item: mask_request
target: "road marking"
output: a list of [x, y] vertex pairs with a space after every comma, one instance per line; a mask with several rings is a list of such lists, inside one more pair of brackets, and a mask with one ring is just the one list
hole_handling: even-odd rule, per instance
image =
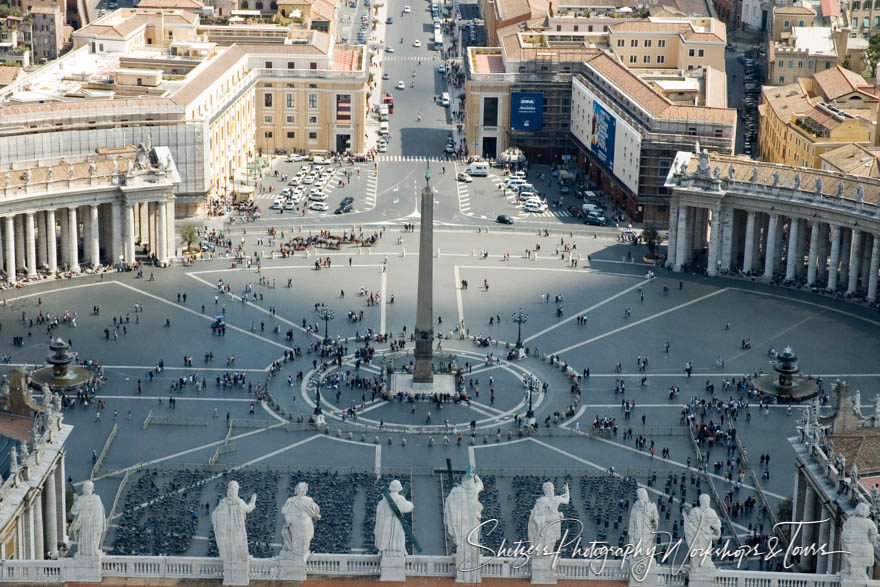
[[724, 288], [705, 295], [636, 321], [596, 336], [581, 342], [551, 353], [549, 354], [558, 355], [613, 335], [644, 323], [689, 306], [698, 303], [727, 291], [730, 288]]
[[387, 302], [386, 298], [387, 282], [387, 271], [383, 268], [381, 275], [381, 292], [380, 315], [380, 319], [379, 334], [384, 335], [386, 331], [386, 308]]
[[460, 329], [464, 330], [465, 328], [463, 312], [463, 303], [461, 291], [461, 283], [459, 267], [457, 264], [454, 268], [454, 286], [456, 289], [456, 296], [458, 315], [458, 325]]

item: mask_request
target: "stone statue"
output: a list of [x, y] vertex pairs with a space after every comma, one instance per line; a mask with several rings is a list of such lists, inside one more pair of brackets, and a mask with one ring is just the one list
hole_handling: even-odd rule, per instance
[[758, 179], [759, 171], [757, 167], [756, 166], [752, 168], [752, 172], [750, 182], [754, 184], [757, 183]]
[[49, 386], [45, 383], [41, 385], [42, 399], [42, 405], [47, 412], [53, 403], [53, 394]]
[[864, 189], [863, 187], [860, 183], [857, 187], [856, 191], [857, 195], [857, 200], [859, 204], [862, 204], [864, 200]]
[[637, 491], [637, 498], [630, 511], [628, 530], [628, 540], [637, 550], [636, 557], [648, 553], [655, 543], [655, 533], [659, 525], [659, 515], [656, 505], [650, 501], [647, 490], [640, 487]]
[[68, 166], [68, 180], [72, 180], [74, 178], [75, 172], [74, 166], [72, 164]]
[[[374, 532], [374, 543], [381, 556], [399, 557], [406, 555], [405, 544], [405, 535], [402, 523], [397, 517], [384, 497], [377, 505]], [[402, 488], [400, 481], [395, 479], [389, 484], [388, 491], [392, 500], [401, 514], [411, 513], [415, 506], [401, 494]]]
[[89, 160], [89, 173], [90, 177], [93, 177], [97, 175], [97, 165], [95, 161], [93, 160]]
[[11, 175], [7, 170], [4, 174], [4, 188], [8, 188], [7, 189], [11, 187]]
[[778, 186], [780, 177], [779, 169], [775, 170], [772, 177], [773, 177], [773, 184], [771, 184], [775, 187]]
[[858, 470], [855, 461], [851, 465], [850, 469], [849, 474], [851, 482], [854, 483], [858, 482], [859, 477], [858, 472]]
[[880, 506], [880, 489], [876, 483], [871, 487], [870, 496], [873, 503], [875, 507]]
[[815, 190], [817, 194], [822, 195], [823, 193], [823, 181], [820, 177], [815, 180]]
[[27, 442], [20, 444], [21, 460], [22, 466], [28, 467], [28, 461], [30, 457], [30, 454]]
[[280, 558], [292, 558], [305, 563], [310, 553], [309, 549], [314, 533], [314, 521], [320, 520], [320, 508], [308, 494], [308, 486], [304, 481], [296, 484], [295, 495], [287, 500], [283, 507], [282, 512], [285, 521], [282, 531], [283, 545]]
[[860, 394], [860, 390], [855, 390], [853, 397], [853, 411], [857, 416], [861, 417], [861, 407]]
[[837, 185], [836, 197], [838, 198], [842, 198], [843, 196], [844, 191], [845, 187], [842, 181], [839, 181]]
[[800, 190], [801, 186], [801, 178], [800, 173], [796, 173], [794, 179], [794, 189], [796, 190]]
[[74, 519], [70, 526], [71, 532], [77, 536], [78, 543], [77, 556], [84, 556], [93, 557], [102, 555], [100, 546], [106, 523], [105, 512], [100, 496], [94, 494], [94, 482], [86, 480], [83, 485], [82, 494], [75, 499], [71, 512]]
[[689, 509], [683, 522], [684, 534], [689, 547], [689, 554], [691, 562], [691, 571], [706, 572], [714, 571], [715, 567], [710, 555], [708, 554], [713, 542], [721, 536], [721, 521], [717, 514], [710, 506], [710, 497], [706, 494], [700, 494], [699, 499], [699, 507]]
[[119, 168], [118, 161], [115, 157], [112, 161], [112, 176], [115, 176], [114, 177], [119, 174]]
[[245, 522], [246, 515], [254, 510], [257, 494], [253, 493], [248, 504], [238, 496], [239, 484], [234, 480], [229, 482], [226, 497], [221, 500], [211, 515], [211, 519], [220, 556], [225, 561], [245, 561], [249, 560], [247, 537]]
[[838, 473], [842, 475], [844, 473], [846, 465], [846, 457], [842, 454], [837, 454], [835, 461], [835, 465], [838, 471]]
[[479, 530], [474, 531], [481, 522], [483, 505], [479, 502], [479, 495], [483, 489], [483, 484], [472, 466], [468, 466], [465, 474], [460, 483], [451, 490], [444, 503], [444, 522], [447, 534], [451, 536], [456, 547], [456, 568], [459, 575], [479, 568], [480, 549], [472, 544], [479, 544]]
[[731, 163], [728, 169], [728, 179], [732, 182], [735, 178], [735, 166]]
[[[698, 172], [702, 175], [706, 176], [710, 173], [709, 168], [709, 155], [707, 150], [699, 151], [698, 166]], [[684, 162], [682, 162], [682, 166], [684, 166]]]
[[854, 514], [844, 522], [841, 535], [842, 562], [840, 576], [846, 581], [857, 581], [867, 583], [869, 577], [866, 569], [874, 566], [874, 545], [878, 537], [877, 525], [869, 518], [870, 510], [868, 504], [861, 502], [856, 506]]
[[880, 427], [880, 394], [876, 395], [875, 394], [873, 410], [874, 420], [874, 427]]
[[721, 170], [720, 166], [716, 166], [713, 170], [713, 178], [716, 180], [720, 180], [721, 176]]
[[51, 166], [46, 168], [46, 182], [50, 184], [53, 180], [53, 169]]
[[147, 167], [148, 155], [148, 151], [147, 147], [144, 143], [140, 143], [137, 148], [135, 163], [137, 169], [144, 169]]
[[528, 522], [528, 538], [531, 545], [540, 549], [541, 554], [553, 552], [556, 542], [561, 538], [561, 521], [564, 516], [558, 509], [561, 504], [569, 504], [570, 498], [568, 485], [564, 485], [564, 493], [560, 496], [555, 495], [555, 489], [553, 483], [548, 481], [543, 484], [543, 496], [538, 498], [530, 514]]
[[9, 468], [11, 477], [15, 475], [19, 472], [20, 468], [18, 453], [14, 445], [10, 451], [10, 466]]
[[25, 185], [29, 184], [31, 182], [32, 176], [32, 172], [29, 168], [24, 171], [22, 178]]

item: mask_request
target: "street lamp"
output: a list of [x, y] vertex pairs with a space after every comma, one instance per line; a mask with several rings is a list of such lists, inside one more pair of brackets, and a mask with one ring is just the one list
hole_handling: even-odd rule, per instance
[[527, 322], [528, 318], [528, 314], [525, 314], [521, 308], [520, 308], [518, 312], [513, 313], [512, 317], [512, 321], [518, 324], [518, 336], [516, 344], [516, 349], [522, 349], [523, 343], [521, 332], [522, 326], [523, 323]]
[[526, 421], [530, 426], [534, 419], [533, 400], [533, 391], [537, 384], [537, 380], [531, 377], [528, 380], [528, 402], [529, 400], [528, 409], [526, 415]]
[[324, 342], [325, 344], [329, 343], [329, 338], [328, 331], [329, 321], [334, 320], [335, 314], [333, 310], [326, 306], [323, 306], [318, 310], [319, 318], [325, 322], [325, 333]]
[[320, 381], [316, 389], [316, 404], [314, 410], [315, 416], [320, 416], [322, 413], [321, 405], [320, 386]]

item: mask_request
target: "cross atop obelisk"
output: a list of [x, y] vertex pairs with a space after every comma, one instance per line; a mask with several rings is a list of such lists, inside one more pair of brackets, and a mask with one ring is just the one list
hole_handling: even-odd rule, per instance
[[426, 183], [421, 193], [421, 206], [417, 309], [415, 332], [415, 342], [413, 378], [413, 383], [433, 383], [432, 345], [433, 341], [433, 297], [432, 293], [433, 281], [433, 190], [430, 185], [430, 167], [428, 162], [425, 174]]

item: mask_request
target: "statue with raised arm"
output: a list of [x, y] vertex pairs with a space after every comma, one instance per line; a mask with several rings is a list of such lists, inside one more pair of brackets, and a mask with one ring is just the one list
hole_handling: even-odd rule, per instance
[[221, 500], [211, 515], [211, 519], [220, 558], [225, 561], [245, 561], [249, 559], [247, 536], [245, 524], [246, 515], [254, 510], [256, 499], [255, 492], [247, 503], [239, 497], [239, 483], [233, 480], [229, 482], [226, 497]]
[[94, 485], [92, 481], [88, 480], [83, 483], [82, 494], [75, 498], [71, 512], [73, 519], [70, 529], [72, 534], [77, 537], [78, 546], [76, 556], [96, 557], [102, 555], [101, 542], [106, 525], [105, 512], [100, 496], [94, 494]]
[[313, 499], [307, 495], [308, 486], [304, 481], [296, 484], [295, 495], [287, 500], [283, 507], [282, 512], [285, 521], [282, 531], [283, 545], [280, 558], [290, 558], [305, 563], [310, 555], [309, 547], [314, 534], [314, 522], [320, 519], [320, 509]]
[[456, 548], [456, 558], [457, 582], [471, 582], [478, 580], [479, 562], [480, 550], [478, 546], [480, 538], [479, 526], [482, 519], [482, 511], [483, 507], [479, 500], [479, 494], [483, 491], [484, 487], [474, 468], [469, 465], [460, 483], [451, 490], [444, 503], [444, 522], [447, 534], [452, 538]]
[[847, 582], [858, 582], [854, 584], [867, 584], [869, 577], [867, 569], [874, 567], [874, 545], [878, 538], [877, 526], [869, 517], [870, 509], [867, 503], [861, 502], [856, 506], [855, 511], [843, 524], [841, 535], [842, 564], [840, 574], [844, 584], [850, 584]]
[[691, 509], [686, 514], [683, 524], [684, 533], [689, 549], [691, 572], [711, 572], [715, 570], [715, 566], [712, 560], [710, 552], [713, 542], [721, 536], [721, 522], [719, 516], [711, 507], [711, 501], [709, 495], [702, 493], [699, 497], [699, 506]]
[[655, 534], [659, 525], [659, 514], [656, 505], [649, 500], [648, 491], [640, 486], [637, 490], [637, 498], [631, 509], [628, 527], [628, 540], [637, 550], [637, 558], [643, 554], [647, 554], [654, 545], [656, 538]]
[[[387, 501], [384, 497], [377, 505], [374, 532], [374, 543], [381, 556], [402, 556], [406, 555], [405, 543], [406, 537], [402, 522]], [[394, 479], [389, 485], [388, 490], [391, 500], [400, 514], [405, 514], [413, 511], [414, 505], [401, 494], [403, 488], [399, 480]]]
[[564, 514], [558, 511], [559, 506], [570, 502], [570, 496], [568, 484], [564, 485], [564, 494], [556, 496], [554, 483], [548, 481], [542, 485], [543, 495], [538, 498], [530, 514], [528, 522], [528, 538], [531, 545], [539, 549], [541, 554], [548, 554], [554, 551], [556, 543], [561, 538], [561, 524]]

